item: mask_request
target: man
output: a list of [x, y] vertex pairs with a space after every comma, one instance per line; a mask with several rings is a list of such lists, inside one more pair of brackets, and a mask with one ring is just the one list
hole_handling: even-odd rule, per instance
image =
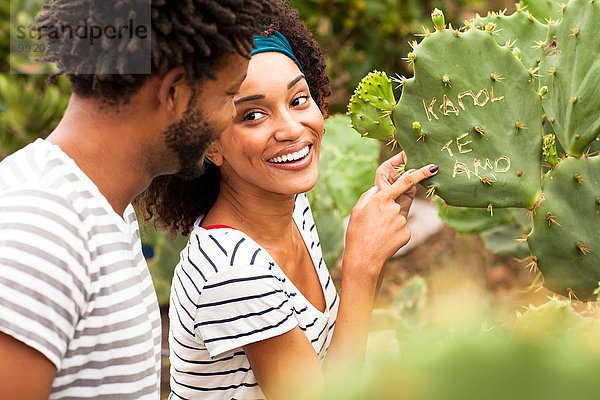
[[[203, 152], [231, 120], [234, 111], [232, 99], [245, 76], [252, 39], [258, 28], [258, 16], [275, 11], [268, 0], [163, 0], [149, 1], [50, 0], [39, 20], [38, 30], [48, 43], [47, 59], [55, 62], [71, 81], [73, 93], [63, 119], [46, 140], [39, 140], [0, 162], [0, 397], [4, 399], [159, 399], [161, 325], [156, 297], [142, 253], [136, 217], [130, 203], [157, 175], [174, 174], [188, 178], [201, 174]], [[148, 16], [148, 30], [133, 26], [133, 19], [144, 15]]]

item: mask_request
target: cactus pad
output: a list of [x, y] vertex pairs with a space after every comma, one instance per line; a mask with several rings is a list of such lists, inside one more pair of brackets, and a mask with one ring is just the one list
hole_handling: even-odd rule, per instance
[[537, 261], [537, 265], [544, 277], [544, 286], [558, 293], [582, 300], [591, 299], [600, 279], [600, 156], [578, 158], [571, 157], [561, 161], [555, 168], [546, 175], [542, 186], [545, 199], [537, 208], [534, 218], [534, 227], [528, 238], [528, 244]]
[[580, 156], [600, 133], [600, 99], [598, 95], [597, 77], [600, 73], [600, 64], [597, 59], [600, 52], [600, 1], [580, 0], [571, 0], [563, 9], [561, 22], [550, 24], [547, 39], [542, 46], [544, 55], [540, 65], [540, 73], [543, 74], [542, 84], [547, 86], [549, 90], [543, 101], [544, 109], [562, 146], [569, 155]]
[[362, 136], [395, 142], [394, 133], [395, 129], [390, 116], [392, 110], [396, 103], [393, 92], [391, 79], [387, 76], [385, 72], [373, 71], [363, 78], [359, 84], [349, 102], [347, 114], [350, 118], [354, 127]]
[[522, 9], [526, 7], [526, 10], [532, 13], [538, 20], [542, 21], [551, 20], [551, 19], [555, 20], [560, 17], [560, 6], [563, 2], [560, 0], [522, 0], [518, 3], [518, 7]]
[[481, 232], [499, 225], [505, 224], [510, 221], [510, 215], [507, 209], [490, 210], [479, 208], [474, 208], [450, 206], [446, 205], [439, 197], [436, 201], [438, 209], [438, 215], [448, 226], [460, 233], [468, 234]]
[[509, 44], [511, 47], [520, 49], [521, 61], [526, 68], [537, 68], [541, 58], [541, 49], [535, 47], [536, 42], [543, 41], [546, 39], [548, 29], [547, 25], [543, 24], [534, 17], [531, 13], [519, 10], [507, 17], [503, 12], [491, 12], [485, 17], [476, 17], [471, 24], [473, 27], [485, 30], [485, 26], [489, 23], [497, 24], [494, 37], [499, 45]]
[[480, 236], [483, 241], [486, 250], [494, 254], [505, 256], [527, 256], [531, 254], [525, 239], [531, 230], [531, 221], [524, 209], [507, 209], [510, 215], [510, 221], [506, 223], [481, 232]]
[[407, 168], [414, 168], [434, 162], [440, 166], [438, 174], [426, 181], [425, 186], [429, 186], [450, 205], [486, 208], [490, 205], [494, 207], [533, 207], [541, 191], [541, 174], [542, 110], [540, 98], [533, 86], [530, 74], [520, 61], [515, 58], [509, 48], [499, 46], [490, 32], [471, 29], [464, 33], [457, 30], [444, 29], [430, 34], [414, 50], [414, 77], [405, 81], [401, 98], [393, 112], [394, 125], [397, 129], [396, 136], [408, 158]]

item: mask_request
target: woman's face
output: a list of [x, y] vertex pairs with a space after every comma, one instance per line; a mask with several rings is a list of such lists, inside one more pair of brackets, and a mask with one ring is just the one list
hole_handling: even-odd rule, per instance
[[315, 185], [318, 174], [318, 160], [324, 124], [323, 116], [311, 96], [307, 82], [295, 63], [285, 55], [274, 52], [255, 54], [250, 61], [246, 78], [234, 100], [235, 106], [235, 115], [232, 125], [228, 127], [214, 144], [220, 155], [213, 160], [220, 165], [223, 178], [228, 184], [237, 189], [242, 185], [282, 194], [294, 194], [308, 191]]

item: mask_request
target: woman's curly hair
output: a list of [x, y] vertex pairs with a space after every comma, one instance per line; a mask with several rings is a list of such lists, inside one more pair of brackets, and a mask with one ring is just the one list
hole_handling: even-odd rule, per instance
[[[190, 180], [185, 180], [173, 175], [156, 177], [149, 188], [136, 199], [136, 204], [142, 211], [145, 221], [154, 220], [155, 226], [166, 230], [173, 234], [178, 233], [189, 235], [195, 221], [200, 215], [205, 215], [215, 202], [219, 194], [220, 180], [220, 170], [214, 166], [209, 166], [201, 177]], [[264, 16], [260, 21], [261, 26], [267, 27], [267, 33], [271, 30], [277, 30], [287, 38], [293, 50], [296, 57], [302, 66], [304, 74], [313, 98], [325, 117], [327, 116], [329, 101], [331, 90], [324, 59], [318, 44], [309, 29], [303, 24], [297, 11], [289, 6], [285, 0], [280, 0], [278, 6], [280, 10], [276, 15]]]

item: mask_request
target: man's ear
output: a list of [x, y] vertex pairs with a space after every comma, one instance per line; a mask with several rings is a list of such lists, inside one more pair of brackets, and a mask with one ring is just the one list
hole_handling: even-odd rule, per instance
[[188, 105], [191, 94], [191, 89], [187, 83], [186, 74], [184, 67], [176, 67], [169, 71], [161, 78], [158, 90], [158, 100], [162, 107], [166, 108], [168, 112], [172, 113], [178, 116], [182, 115], [185, 111]]
[[218, 140], [214, 140], [211, 144], [205, 153], [205, 157], [212, 163], [217, 166], [221, 166], [223, 164], [224, 156], [222, 149]]

